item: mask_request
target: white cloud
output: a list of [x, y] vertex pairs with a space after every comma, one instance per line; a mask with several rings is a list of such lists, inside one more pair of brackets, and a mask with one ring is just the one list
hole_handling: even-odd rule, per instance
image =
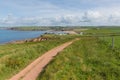
[[[52, 25], [50, 26], [55, 25], [114, 25], [112, 24], [116, 25], [120, 25], [120, 16], [119, 14], [115, 12], [115, 13], [112, 13], [112, 15], [107, 15], [103, 13], [95, 11], [88, 11], [86, 15], [86, 12], [81, 12], [82, 14], [83, 15], [79, 14], [81, 15], [77, 14], [66, 14], [58, 16], [46, 17], [48, 18], [44, 17], [38, 17], [40, 16], [34, 17], [18, 17], [10, 16], [10, 15], [7, 17], [0, 20], [0, 23], [5, 25], [8, 26], [15, 26], [13, 25], [18, 26], [22, 25], [25, 26], [23, 25], [28, 26], [26, 25], [30, 26], [37, 25], [47, 26]], [[115, 14], [115, 16], [113, 15]]]
[[[13, 14], [12, 16], [11, 14], [6, 17], [7, 16], [2, 16], [0, 20], [0, 25], [12, 26], [21, 25], [57, 25], [120, 25], [120, 5], [119, 0], [65, 0], [71, 2], [67, 7], [66, 9], [66, 5], [69, 3], [61, 4], [59, 2], [59, 5], [55, 4], [53, 0], [53, 2], [48, 0], [25, 0], [23, 1], [17, 0], [13, 2], [13, 0], [10, 0], [3, 4], [1, 2], [0, 5], [0, 9], [4, 9], [2, 7], [7, 7], [6, 12], [7, 10], [9, 11], [10, 9], [10, 12], [8, 12]], [[73, 5], [75, 1], [76, 6], [73, 6]], [[60, 0], [63, 2], [64, 3], [64, 0]], [[5, 12], [5, 14], [9, 14], [8, 13]], [[3, 11], [0, 12], [4, 12], [4, 10]], [[12, 11], [13, 9], [13, 13]]]

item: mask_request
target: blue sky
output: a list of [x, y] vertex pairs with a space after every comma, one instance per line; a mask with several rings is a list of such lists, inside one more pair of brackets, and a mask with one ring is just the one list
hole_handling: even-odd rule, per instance
[[63, 26], [70, 25], [76, 25], [74, 26], [81, 25], [120, 25], [120, 0], [0, 0], [0, 26], [28, 26], [39, 25], [44, 26], [51, 25], [49, 26], [56, 25], [65, 25]]

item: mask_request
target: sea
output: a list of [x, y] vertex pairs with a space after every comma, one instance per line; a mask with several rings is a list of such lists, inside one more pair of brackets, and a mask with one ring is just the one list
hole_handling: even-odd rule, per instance
[[10, 30], [0, 29], [0, 44], [8, 43], [9, 42], [19, 40], [23, 40], [37, 37], [42, 35], [47, 31], [24, 31]]

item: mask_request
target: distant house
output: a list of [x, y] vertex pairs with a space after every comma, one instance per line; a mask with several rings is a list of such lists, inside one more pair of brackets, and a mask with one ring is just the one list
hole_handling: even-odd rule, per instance
[[83, 32], [80, 32], [80, 35], [83, 35]]

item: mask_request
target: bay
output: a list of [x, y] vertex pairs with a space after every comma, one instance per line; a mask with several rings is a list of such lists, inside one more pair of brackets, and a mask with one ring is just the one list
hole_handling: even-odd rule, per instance
[[20, 40], [28, 39], [37, 37], [42, 35], [47, 31], [22, 31], [8, 30], [2, 30], [1, 28], [0, 33], [0, 44], [2, 44], [13, 41]]

